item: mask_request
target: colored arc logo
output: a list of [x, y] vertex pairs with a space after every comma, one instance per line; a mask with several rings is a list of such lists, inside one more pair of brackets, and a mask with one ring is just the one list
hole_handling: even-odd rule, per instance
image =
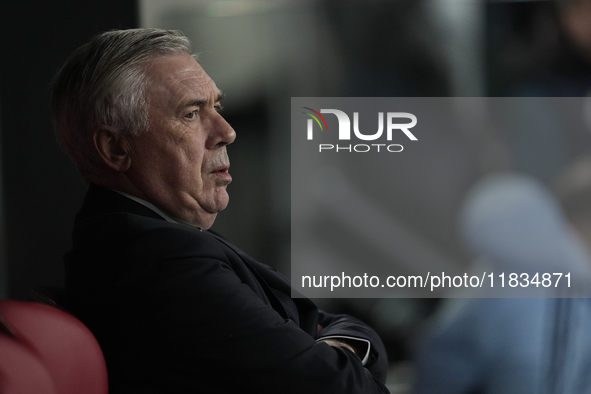
[[317, 122], [321, 129], [322, 131], [323, 129], [323, 128], [322, 124], [318, 118], [319, 117], [322, 121], [328, 132], [328, 128], [325, 120], [321, 114], [313, 109], [312, 109], [308, 107], [301, 107], [303, 108], [313, 112], [314, 113], [306, 112], [301, 112], [310, 116]]

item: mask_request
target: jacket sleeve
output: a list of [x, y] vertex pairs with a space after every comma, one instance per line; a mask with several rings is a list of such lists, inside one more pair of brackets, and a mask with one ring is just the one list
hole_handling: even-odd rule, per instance
[[385, 384], [388, 366], [387, 353], [384, 345], [378, 334], [368, 325], [356, 318], [346, 315], [336, 315], [321, 311], [319, 317], [319, 324], [324, 328], [318, 334], [317, 339], [329, 337], [337, 337], [356, 338], [368, 341], [370, 346], [369, 353], [369, 358], [365, 366], [371, 373], [374, 378], [383, 384]]

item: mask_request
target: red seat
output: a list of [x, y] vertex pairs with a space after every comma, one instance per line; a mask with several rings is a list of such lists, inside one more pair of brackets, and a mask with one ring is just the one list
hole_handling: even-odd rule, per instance
[[106, 367], [102, 352], [94, 336], [77, 318], [66, 312], [50, 306], [28, 302], [5, 300], [0, 302], [0, 394], [27, 394], [31, 393], [64, 394], [108, 394], [108, 385]]

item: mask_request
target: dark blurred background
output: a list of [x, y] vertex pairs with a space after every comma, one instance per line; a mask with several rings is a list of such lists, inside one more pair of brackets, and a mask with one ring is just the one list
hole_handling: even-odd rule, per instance
[[52, 78], [72, 51], [98, 32], [115, 28], [137, 27], [139, 23], [138, 4], [131, 0], [87, 1], [81, 2], [68, 0], [55, 2], [35, 1], [31, 2], [3, 1], [0, 6], [0, 24], [2, 39], [0, 92], [1, 144], [2, 236], [2, 263], [0, 292], [2, 296], [22, 299], [32, 286], [40, 284], [61, 285], [63, 281], [62, 253], [69, 249], [71, 228], [75, 214], [85, 193], [85, 185], [68, 159], [59, 149], [54, 136], [50, 110], [49, 87]]
[[[239, 1], [225, 0], [84, 0], [29, 1], [3, 1], [0, 6], [2, 49], [0, 53], [0, 298], [23, 298], [33, 285], [63, 285], [62, 254], [69, 248], [71, 227], [85, 191], [85, 185], [55, 141], [49, 106], [49, 82], [70, 53], [96, 33], [115, 28], [150, 27], [181, 29], [191, 40], [203, 66], [227, 96], [224, 114], [239, 135], [230, 149], [234, 182], [229, 187], [231, 202], [214, 227], [255, 257], [289, 275], [290, 239], [290, 98], [312, 96], [407, 96], [411, 97], [482, 96], [588, 96], [591, 88], [591, 7], [584, 1], [324, 0]], [[589, 151], [589, 134], [564, 130], [543, 134], [534, 130], [510, 136], [494, 130], [474, 130], [469, 133], [454, 133], [436, 157], [416, 158], [439, 180], [436, 194], [426, 180], [411, 178], [392, 180], [400, 185], [399, 216], [395, 218], [450, 258], [469, 263], [456, 234], [456, 215], [466, 191], [481, 175], [500, 168], [526, 172], [548, 185], [573, 160]], [[320, 304], [334, 306], [374, 322], [390, 348], [392, 362], [405, 362], [409, 346], [424, 320], [437, 308], [438, 300], [319, 300]]]

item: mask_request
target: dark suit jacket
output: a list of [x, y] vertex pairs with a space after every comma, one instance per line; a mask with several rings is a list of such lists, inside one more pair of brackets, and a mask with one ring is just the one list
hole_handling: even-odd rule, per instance
[[[166, 393], [331, 393], [383, 393], [387, 362], [385, 350], [377, 334], [362, 322], [348, 316], [336, 316], [319, 312], [311, 300], [304, 298], [290, 299], [290, 283], [274, 270], [256, 261], [218, 235], [208, 231], [202, 232], [189, 226], [167, 222], [148, 208], [113, 191], [91, 185], [75, 223], [72, 250], [65, 255], [67, 305], [95, 334], [104, 352], [108, 367], [111, 392]], [[372, 345], [372, 356], [364, 369], [358, 357], [348, 350], [314, 342], [319, 336], [342, 335], [368, 339]], [[325, 327], [318, 336], [317, 323]]]

